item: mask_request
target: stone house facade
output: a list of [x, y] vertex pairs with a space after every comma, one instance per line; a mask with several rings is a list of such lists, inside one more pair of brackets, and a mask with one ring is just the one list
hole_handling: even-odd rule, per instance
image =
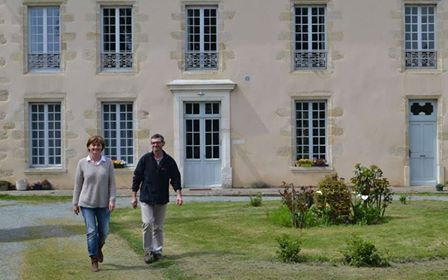
[[[133, 169], [140, 156], [150, 149], [149, 136], [161, 132], [167, 139], [166, 149], [178, 162], [185, 187], [196, 188], [280, 185], [282, 181], [303, 185], [315, 184], [328, 173], [336, 172], [342, 177], [351, 178], [354, 164], [378, 164], [393, 185], [431, 185], [445, 180], [448, 150], [447, 100], [448, 4], [445, 0], [151, 0], [0, 0], [0, 179], [11, 181], [27, 178], [30, 182], [47, 179], [60, 189], [72, 189], [76, 163], [87, 154], [85, 144], [89, 136], [99, 134], [107, 139], [106, 156], [127, 162], [126, 168], [115, 169], [119, 187], [130, 187]], [[296, 166], [297, 160], [310, 158], [314, 167]]]

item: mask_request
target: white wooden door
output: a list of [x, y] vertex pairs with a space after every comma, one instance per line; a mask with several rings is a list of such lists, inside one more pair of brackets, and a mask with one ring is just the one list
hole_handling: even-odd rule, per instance
[[409, 110], [409, 132], [410, 148], [409, 153], [411, 185], [435, 185], [437, 176], [436, 171], [436, 137], [437, 133], [436, 124], [436, 108], [437, 103], [433, 100], [411, 100]]
[[185, 124], [184, 129], [185, 144], [184, 173], [184, 183], [187, 188], [200, 188], [221, 186], [221, 149], [220, 138], [220, 102], [184, 102], [184, 120]]

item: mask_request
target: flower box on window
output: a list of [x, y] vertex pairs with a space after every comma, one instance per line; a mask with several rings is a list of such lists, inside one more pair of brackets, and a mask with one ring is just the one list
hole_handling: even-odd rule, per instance
[[325, 159], [321, 159], [317, 158], [318, 159], [314, 159], [313, 162], [313, 166], [318, 167], [327, 167], [328, 165]]
[[126, 162], [123, 160], [113, 160], [112, 163], [113, 161], [114, 168], [125, 168], [126, 166]]
[[297, 161], [295, 165], [298, 167], [327, 167], [328, 165], [325, 159], [309, 159], [304, 158], [297, 160]]
[[298, 160], [297, 159], [296, 166], [301, 167], [312, 167], [313, 165], [313, 161], [311, 159], [307, 159], [303, 158]]

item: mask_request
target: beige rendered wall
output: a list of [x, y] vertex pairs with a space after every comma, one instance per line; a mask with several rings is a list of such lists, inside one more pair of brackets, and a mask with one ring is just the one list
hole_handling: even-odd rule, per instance
[[[278, 0], [219, 0], [215, 1], [147, 0], [124, 1], [108, 0], [0, 0], [0, 178], [11, 181], [26, 178], [31, 182], [47, 178], [59, 188], [71, 189], [77, 161], [86, 155], [85, 143], [89, 135], [101, 133], [100, 105], [102, 101], [133, 101], [135, 121], [135, 161], [149, 149], [148, 137], [155, 132], [165, 134], [167, 142], [166, 150], [173, 155], [173, 96], [167, 86], [170, 81], [181, 79], [205, 80], [210, 79], [229, 79], [236, 83], [236, 89], [231, 94], [231, 160], [233, 171], [233, 187], [249, 186], [259, 183], [279, 185], [284, 181], [302, 185], [313, 184], [330, 172], [338, 172], [341, 177], [351, 178], [354, 163], [375, 164], [381, 167], [393, 185], [408, 185], [407, 102], [409, 98], [430, 98], [438, 100], [438, 155], [442, 181], [444, 168], [447, 164], [446, 85], [448, 10], [447, 1], [358, 0], [300, 1]], [[329, 115], [328, 130], [330, 169], [304, 170], [293, 167], [293, 104], [295, 99], [323, 98], [328, 100]], [[59, 73], [27, 73], [26, 68], [26, 5], [53, 4], [61, 5], [62, 69]], [[59, 170], [30, 169], [28, 160], [27, 102], [54, 100], [61, 101], [63, 106], [63, 168]], [[132, 4], [134, 14], [135, 66], [133, 73], [102, 73], [99, 68], [99, 6]], [[328, 68], [321, 71], [292, 71], [292, 8], [295, 3], [327, 4]], [[183, 71], [184, 17], [184, 6], [189, 4], [217, 4], [219, 8], [219, 36], [220, 66], [218, 71]], [[438, 70], [406, 71], [403, 66], [403, 9], [405, 3], [437, 3]], [[119, 187], [130, 187], [132, 168], [117, 171]]]

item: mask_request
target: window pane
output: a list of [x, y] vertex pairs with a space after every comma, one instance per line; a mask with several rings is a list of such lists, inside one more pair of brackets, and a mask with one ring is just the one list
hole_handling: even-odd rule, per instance
[[60, 66], [60, 46], [59, 7], [28, 7], [28, 57], [27, 55], [28, 62], [28, 68], [31, 70], [45, 70], [58, 69]]
[[133, 142], [133, 134], [132, 132], [133, 128], [132, 124], [133, 120], [133, 103], [102, 103], [103, 115], [103, 135], [108, 144], [104, 154], [111, 158], [125, 161], [131, 165], [134, 163], [133, 155], [134, 151]]
[[316, 158], [326, 158], [326, 101], [296, 101], [295, 105], [296, 127], [295, 132], [296, 130], [296, 159], [305, 158], [315, 159]]
[[217, 47], [217, 17], [216, 8], [204, 7], [187, 7], [186, 20], [186, 45], [187, 47], [185, 57], [185, 67], [188, 70], [203, 69], [217, 69], [218, 62]]
[[59, 103], [32, 103], [29, 105], [30, 125], [30, 147], [31, 167], [41, 167], [60, 166], [61, 162], [61, 144], [62, 146], [61, 135], [61, 107]]
[[133, 67], [133, 47], [132, 14], [132, 8], [102, 8], [102, 35], [101, 37], [102, 41], [101, 66], [103, 70], [114, 69], [128, 69]]
[[435, 5], [406, 5], [404, 18], [405, 22], [405, 60], [405, 66], [408, 68], [437, 68], [437, 52], [435, 49], [435, 41], [436, 39], [434, 35], [435, 23]]

